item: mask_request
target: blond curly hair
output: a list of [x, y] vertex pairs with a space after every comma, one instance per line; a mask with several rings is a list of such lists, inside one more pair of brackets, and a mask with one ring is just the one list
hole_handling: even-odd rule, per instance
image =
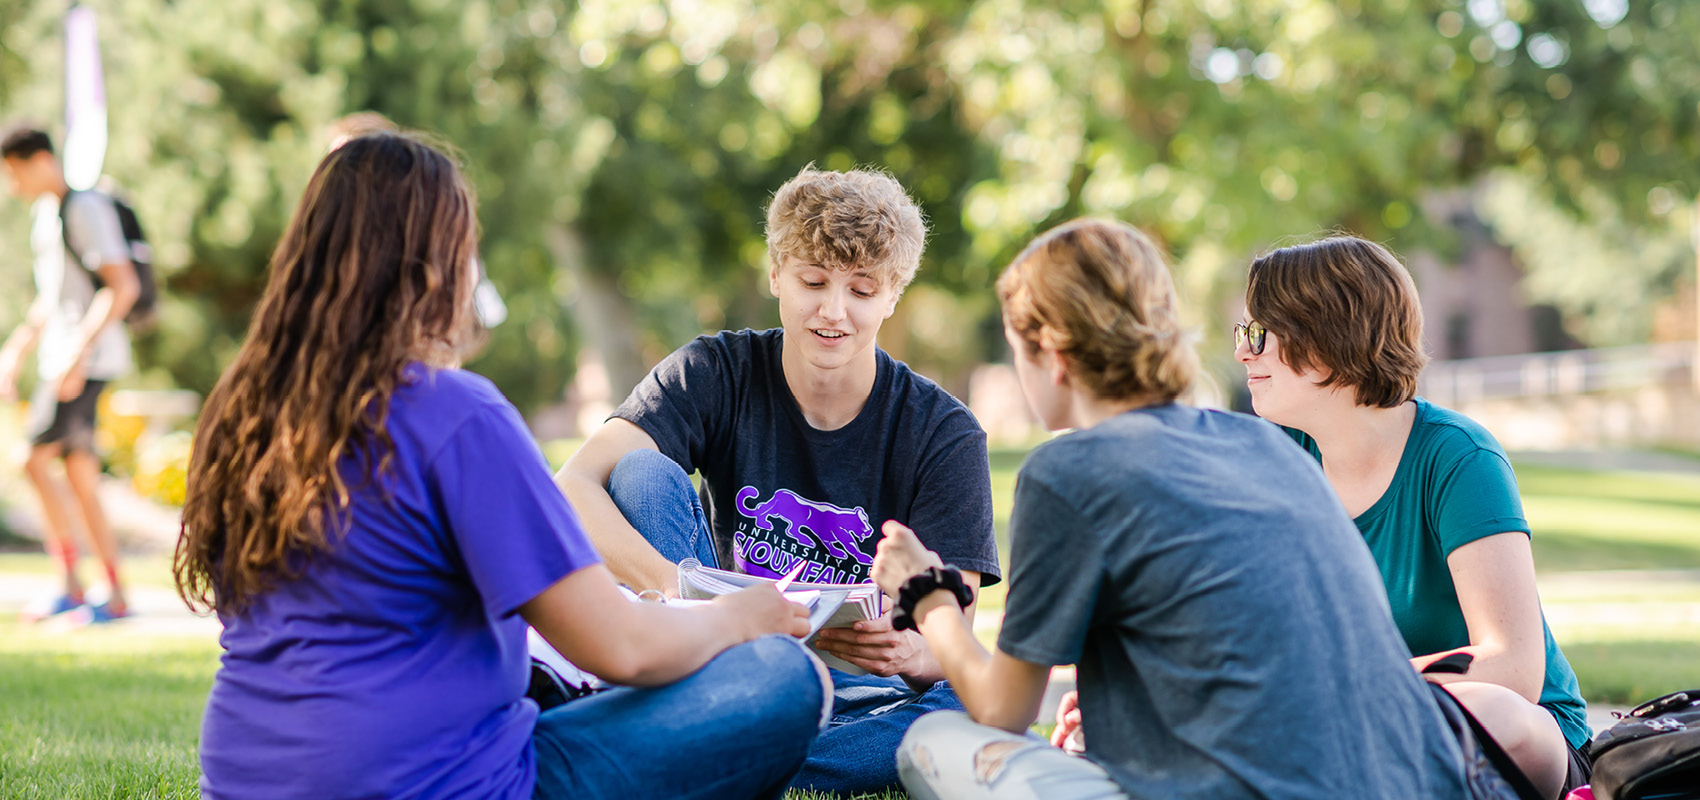
[[920, 209], [896, 180], [884, 172], [862, 169], [845, 172], [816, 170], [811, 163], [779, 188], [767, 210], [766, 235], [770, 265], [776, 271], [787, 257], [833, 269], [870, 269], [900, 291], [914, 279], [925, 245], [926, 225]]

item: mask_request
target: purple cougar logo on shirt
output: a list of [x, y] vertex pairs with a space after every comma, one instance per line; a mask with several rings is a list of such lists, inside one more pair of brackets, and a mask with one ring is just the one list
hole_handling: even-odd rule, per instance
[[[780, 517], [789, 523], [788, 534], [799, 542], [810, 547], [823, 547], [836, 558], [851, 558], [863, 565], [871, 564], [873, 559], [860, 549], [859, 543], [871, 537], [873, 532], [865, 511], [860, 508], [848, 510], [829, 504], [808, 500], [787, 489], [778, 489], [771, 499], [753, 508], [746, 503], [760, 495], [756, 487], [746, 486], [737, 493], [735, 500], [740, 513], [750, 518], [763, 530], [773, 530], [772, 517]], [[818, 542], [809, 539], [802, 529], [806, 527]]]

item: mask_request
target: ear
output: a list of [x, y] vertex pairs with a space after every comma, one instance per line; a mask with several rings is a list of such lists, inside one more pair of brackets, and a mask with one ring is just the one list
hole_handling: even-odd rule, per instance
[[769, 287], [770, 293], [773, 297], [777, 298], [779, 294], [779, 276], [780, 270], [777, 263], [772, 263], [770, 267], [769, 276]]
[[889, 300], [886, 308], [883, 314], [883, 319], [889, 319], [893, 316], [897, 304], [901, 297], [903, 289], [898, 288], [893, 288], [889, 293]]
[[1069, 363], [1067, 358], [1061, 354], [1053, 347], [1048, 345], [1042, 341], [1037, 344], [1037, 349], [1033, 356], [1033, 362], [1036, 367], [1048, 375], [1053, 384], [1060, 386], [1066, 386], [1069, 379], [1068, 370]]
[[1049, 369], [1053, 383], [1059, 387], [1069, 387], [1070, 377], [1068, 368], [1069, 364], [1067, 357], [1053, 350], [1042, 346], [1042, 353], [1050, 360]]

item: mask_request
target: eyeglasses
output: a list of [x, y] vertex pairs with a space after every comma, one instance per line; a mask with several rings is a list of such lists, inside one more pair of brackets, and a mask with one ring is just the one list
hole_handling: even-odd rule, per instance
[[1261, 355], [1265, 350], [1267, 331], [1259, 322], [1254, 321], [1249, 323], [1236, 323], [1233, 327], [1236, 349], [1249, 343], [1249, 349], [1252, 355]]

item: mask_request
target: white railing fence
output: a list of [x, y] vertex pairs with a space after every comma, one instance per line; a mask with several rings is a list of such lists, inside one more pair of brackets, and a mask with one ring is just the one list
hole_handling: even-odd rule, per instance
[[1700, 382], [1696, 381], [1697, 351], [1695, 343], [1673, 343], [1435, 362], [1425, 371], [1418, 391], [1432, 402], [1457, 410], [1485, 425], [1509, 449], [1611, 448], [1661, 446], [1700, 447]]
[[1692, 384], [1697, 349], [1694, 343], [1681, 342], [1433, 362], [1423, 373], [1420, 390], [1424, 396], [1441, 405], [1451, 406], [1489, 399], [1568, 395], [1666, 385]]

